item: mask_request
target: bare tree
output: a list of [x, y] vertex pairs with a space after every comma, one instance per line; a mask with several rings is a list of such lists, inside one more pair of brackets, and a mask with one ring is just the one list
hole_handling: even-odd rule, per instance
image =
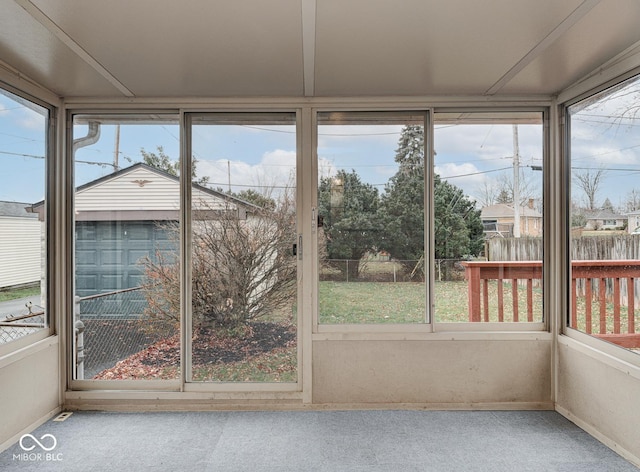
[[[540, 194], [539, 183], [534, 174], [522, 167], [520, 168], [519, 187], [519, 205], [521, 206], [526, 204], [532, 199], [540, 199]], [[510, 171], [509, 173], [501, 173], [497, 179], [499, 191], [499, 195], [510, 195], [510, 203], [513, 203], [514, 188], [513, 175]]]
[[[200, 202], [194, 212], [192, 238], [192, 305], [194, 326], [203, 326], [221, 328], [233, 332], [250, 321], [272, 313], [293, 301], [296, 288], [296, 258], [292, 256], [292, 245], [295, 240], [295, 208], [292, 191], [281, 192], [275, 208], [248, 207], [231, 198], [227, 199], [222, 206]], [[148, 281], [146, 294], [149, 305], [146, 313], [151, 319], [164, 321], [175, 325], [179, 318], [180, 284], [180, 270], [175, 261], [160, 257], [155, 262], [148, 259], [144, 262]], [[174, 238], [178, 228], [174, 225]]]
[[490, 206], [498, 203], [498, 198], [500, 191], [499, 187], [496, 180], [485, 180], [481, 186], [476, 190], [476, 199], [480, 206], [483, 207]]
[[627, 195], [624, 204], [624, 211], [630, 212], [635, 211], [640, 209], [640, 193], [636, 189], [632, 189]]
[[606, 173], [605, 168], [601, 167], [597, 169], [584, 169], [579, 172], [574, 172], [573, 176], [577, 186], [585, 193], [589, 210], [594, 210], [596, 207], [596, 195], [605, 177]]

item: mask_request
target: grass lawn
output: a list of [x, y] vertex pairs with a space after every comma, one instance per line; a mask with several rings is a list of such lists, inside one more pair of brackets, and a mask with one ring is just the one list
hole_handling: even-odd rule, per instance
[[279, 348], [263, 354], [237, 362], [218, 363], [203, 365], [194, 365], [192, 369], [193, 381], [249, 382], [297, 382], [297, 350], [294, 346], [287, 348]]
[[[577, 325], [575, 328], [586, 333], [586, 299], [581, 296], [577, 298], [576, 308], [577, 316]], [[600, 301], [594, 296], [591, 305], [591, 333], [596, 334], [600, 333]], [[606, 333], [614, 333], [614, 307], [612, 302], [606, 302]], [[620, 306], [620, 333], [628, 333], [628, 310], [626, 306]], [[640, 307], [635, 309], [635, 325], [636, 333], [640, 326]]]
[[40, 287], [38, 286], [36, 287], [32, 287], [17, 289], [13, 289], [4, 291], [0, 291], [0, 302], [2, 302], [20, 298], [33, 296], [40, 295], [41, 291]]
[[[273, 314], [269, 319], [261, 319], [262, 327], [270, 327], [269, 336], [242, 338], [219, 338], [213, 333], [197, 336], [194, 340], [193, 381], [231, 382], [295, 382], [297, 378], [297, 354], [295, 328], [292, 323], [295, 319], [295, 309], [290, 308]], [[425, 289], [423, 283], [405, 282], [345, 282], [321, 281], [319, 287], [320, 324], [344, 324], [421, 323], [425, 321]], [[107, 378], [176, 378], [178, 358], [166, 364], [162, 361], [171, 359], [168, 351], [152, 345], [148, 350], [137, 353], [106, 372]], [[435, 282], [434, 293], [436, 322], [469, 322], [467, 284], [463, 281]], [[504, 282], [503, 289], [504, 321], [508, 323], [513, 321], [512, 284]], [[490, 321], [497, 322], [498, 283], [488, 284]], [[527, 322], [527, 295], [525, 286], [518, 286], [518, 303], [519, 321]], [[534, 321], [542, 321], [542, 289], [534, 286], [533, 293], [533, 305]], [[578, 297], [578, 329], [585, 331], [585, 297]], [[599, 303], [593, 299], [593, 333], [599, 333]], [[607, 304], [607, 332], [613, 332], [613, 306]], [[284, 333], [279, 333], [279, 329], [290, 329], [291, 336], [288, 341], [280, 340]], [[622, 308], [621, 332], [626, 332], [626, 310]], [[252, 346], [271, 341], [276, 344], [266, 346], [261, 350], [254, 350]], [[179, 354], [178, 341], [176, 336], [172, 346], [174, 356]], [[636, 326], [640, 326], [640, 308], [636, 312]], [[155, 368], [148, 367], [155, 364]]]
[[424, 321], [425, 305], [424, 284], [416, 283], [357, 282], [353, 283], [324, 281], [319, 283], [319, 311], [320, 323], [329, 324], [360, 323], [419, 323]]
[[[372, 323], [417, 323], [424, 322], [426, 301], [424, 283], [409, 283], [361, 282], [351, 283], [322, 281], [320, 285], [319, 296], [319, 313], [320, 323], [329, 324]], [[449, 282], [435, 282], [434, 291], [436, 322], [469, 322], [467, 285], [466, 281], [451, 281]], [[511, 285], [504, 283], [504, 321], [513, 321], [513, 306]], [[497, 284], [489, 284], [490, 310], [490, 321], [498, 321], [497, 306]], [[519, 319], [526, 322], [527, 302], [525, 287], [520, 287], [518, 301]], [[534, 289], [534, 321], [542, 321], [542, 295], [540, 289]]]

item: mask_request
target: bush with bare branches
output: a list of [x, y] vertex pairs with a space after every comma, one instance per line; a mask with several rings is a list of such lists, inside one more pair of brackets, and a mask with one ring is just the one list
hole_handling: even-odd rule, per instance
[[[192, 313], [194, 326], [222, 328], [230, 332], [243, 328], [248, 322], [272, 313], [293, 302], [296, 288], [296, 259], [292, 254], [292, 246], [295, 241], [295, 210], [292, 196], [288, 192], [284, 192], [273, 207], [264, 208], [230, 197], [214, 207], [205, 201], [194, 203], [191, 240], [192, 286]], [[153, 320], [162, 320], [169, 326], [176, 326], [179, 320], [180, 306], [180, 273], [179, 264], [159, 254], [155, 262], [147, 258], [144, 263], [147, 280], [146, 296], [148, 301], [147, 316]], [[174, 238], [178, 238], [178, 226], [168, 229]]]

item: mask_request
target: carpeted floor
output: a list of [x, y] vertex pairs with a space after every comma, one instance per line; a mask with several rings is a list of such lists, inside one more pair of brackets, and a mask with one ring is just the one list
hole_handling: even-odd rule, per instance
[[554, 411], [404, 411], [306, 411], [284, 412], [163, 412], [141, 413], [75, 412], [63, 422], [49, 421], [0, 454], [0, 471], [111, 471], [190, 471], [297, 471], [467, 471], [622, 472], [640, 470]]

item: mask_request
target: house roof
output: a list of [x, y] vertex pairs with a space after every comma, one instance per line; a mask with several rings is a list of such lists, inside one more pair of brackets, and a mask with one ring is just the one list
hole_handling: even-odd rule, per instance
[[[505, 204], [494, 204], [482, 208], [481, 213], [481, 219], [498, 218], [513, 218], [514, 214], [514, 210], [513, 205]], [[520, 206], [520, 217], [538, 218], [542, 218], [542, 214], [535, 209], [528, 206]]]
[[598, 209], [586, 213], [587, 220], [613, 220], [626, 219], [627, 216], [617, 213], [609, 209]]
[[[121, 179], [126, 176], [142, 169], [156, 174], [166, 180], [179, 184], [179, 177], [157, 168], [143, 163], [137, 163], [130, 166], [106, 175], [77, 187], [76, 194], [86, 192], [101, 185], [117, 179]], [[261, 210], [259, 206], [223, 192], [199, 185], [195, 183], [191, 185], [193, 189], [215, 198], [241, 206], [248, 212]], [[41, 201], [32, 205], [33, 211], [37, 212], [41, 211], [45, 201]], [[141, 188], [145, 183], [140, 183]]]
[[[155, 173], [165, 178], [179, 183], [179, 177], [157, 168], [141, 162], [139, 162], [84, 184], [76, 188], [76, 192], [82, 191], [107, 181], [118, 178], [142, 168]], [[209, 195], [238, 204], [247, 208], [256, 210], [260, 209], [257, 205], [220, 191], [216, 190], [197, 184], [193, 183], [192, 188], [197, 189]]]
[[152, 9], [149, 2], [125, 0], [94, 1], [44, 0], [3, 1], [0, 19], [0, 60], [5, 69], [39, 84], [60, 97], [98, 97], [126, 99], [132, 97], [246, 97], [433, 96], [464, 95], [508, 97], [515, 95], [553, 96], [598, 69], [603, 64], [640, 48], [640, 3], [636, 0], [504, 0], [487, 2], [475, 0], [401, 0], [374, 2], [367, 0], [290, 0], [196, 1], [154, 0]]
[[0, 201], [0, 217], [14, 217], [33, 218], [37, 218], [37, 214], [31, 212], [26, 209], [31, 207], [30, 203], [14, 202]]

